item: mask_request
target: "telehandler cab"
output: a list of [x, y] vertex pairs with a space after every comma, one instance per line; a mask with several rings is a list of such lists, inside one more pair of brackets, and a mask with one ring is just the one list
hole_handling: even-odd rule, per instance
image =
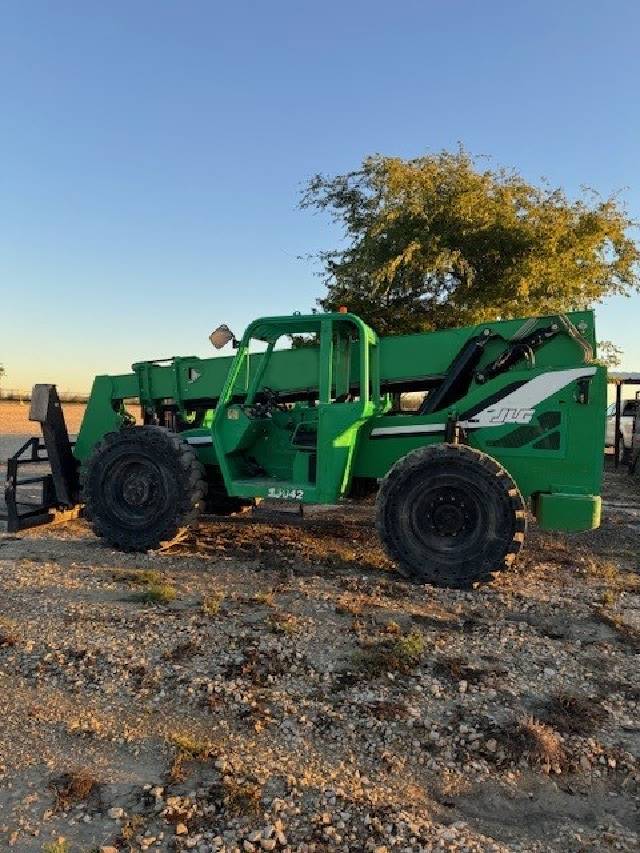
[[[35, 386], [30, 417], [41, 422], [46, 445], [33, 438], [9, 464], [6, 496], [10, 530], [50, 518], [51, 510], [81, 505], [95, 532], [114, 548], [135, 551], [154, 549], [196, 520], [202, 510], [228, 514], [260, 499], [277, 499], [295, 504], [332, 504], [369, 488], [377, 488], [376, 525], [381, 541], [402, 574], [421, 583], [462, 588], [487, 580], [512, 563], [524, 543], [528, 506], [541, 528], [573, 531], [599, 526], [606, 404], [606, 369], [594, 362], [595, 334], [592, 311], [564, 315], [482, 323], [472, 327], [403, 336], [379, 337], [356, 315], [344, 312], [260, 318], [249, 325], [233, 356], [202, 359], [192, 356], [135, 363], [130, 374], [96, 377], [75, 445], [70, 444], [54, 386]], [[20, 509], [18, 465], [48, 460], [52, 472], [43, 478], [43, 500], [37, 506]], [[422, 402], [411, 412], [402, 408], [405, 392], [422, 392]], [[223, 325], [211, 337], [215, 346], [228, 342], [234, 335]], [[277, 342], [301, 335], [307, 346], [276, 349]], [[142, 426], [127, 410], [134, 400], [142, 407]]]

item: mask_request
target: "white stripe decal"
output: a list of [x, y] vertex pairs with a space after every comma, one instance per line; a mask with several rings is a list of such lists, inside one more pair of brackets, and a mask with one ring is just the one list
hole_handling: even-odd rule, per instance
[[[528, 424], [532, 419], [537, 405], [573, 381], [594, 375], [596, 371], [596, 367], [583, 367], [574, 369], [548, 372], [537, 376], [500, 400], [483, 409], [471, 419], [460, 422], [460, 426], [469, 429], [497, 426], [508, 423], [519, 424]], [[373, 429], [370, 437], [428, 434], [445, 431], [445, 423], [406, 426], [395, 426]]]
[[584, 367], [567, 370], [553, 371], [538, 375], [497, 402], [492, 404], [467, 421], [459, 422], [462, 427], [473, 428], [495, 426], [504, 423], [526, 424], [530, 422], [534, 414], [535, 407], [541, 402], [556, 393], [570, 383], [578, 379], [594, 375], [596, 371], [596, 367]]
[[376, 437], [388, 435], [417, 434], [425, 434], [443, 431], [446, 425], [444, 424], [426, 424], [410, 426], [402, 426], [382, 428], [377, 428], [371, 431], [371, 437]]

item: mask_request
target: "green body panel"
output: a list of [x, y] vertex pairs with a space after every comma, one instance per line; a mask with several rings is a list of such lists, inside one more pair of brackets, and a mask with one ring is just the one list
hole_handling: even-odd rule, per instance
[[[74, 448], [74, 455], [81, 463], [89, 456], [95, 445], [107, 433], [120, 430], [126, 421], [122, 408], [122, 401], [124, 397], [137, 397], [137, 388], [136, 377], [98, 376], [94, 381], [91, 393]], [[126, 386], [129, 393], [122, 394]]]
[[600, 496], [554, 493], [552, 494], [540, 494], [536, 504], [536, 516], [539, 526], [543, 529], [570, 531], [579, 531], [598, 527], [600, 523], [601, 511], [601, 500]]
[[[566, 491], [573, 493], [600, 494], [603, 461], [607, 383], [605, 368], [594, 365], [594, 373], [590, 380], [588, 403], [580, 403], [575, 381], [538, 403], [529, 428], [507, 423], [467, 431], [466, 443], [496, 458], [509, 472], [526, 498], [540, 492]], [[409, 437], [387, 438], [383, 440], [368, 439], [377, 429], [408, 425], [412, 427], [441, 424], [445, 419], [441, 412], [425, 417], [402, 414], [373, 419], [363, 436], [353, 475], [382, 478], [395, 461], [418, 447], [444, 440], [442, 432]], [[473, 391], [463, 399], [465, 408], [472, 406], [484, 398], [499, 392], [500, 387], [531, 378], [532, 370], [512, 370]], [[557, 418], [558, 426], [547, 429], [539, 425], [549, 419], [552, 424]]]
[[[459, 329], [379, 339], [355, 314], [325, 314], [262, 318], [249, 326], [233, 357], [178, 357], [165, 363], [145, 362], [134, 365], [132, 374], [96, 378], [74, 453], [82, 462], [106, 432], [117, 430], [126, 423], [125, 401], [136, 398], [150, 415], [169, 402], [182, 418], [182, 436], [192, 444], [203, 464], [219, 472], [229, 495], [246, 498], [275, 497], [310, 503], [333, 503], [348, 491], [352, 478], [382, 478], [399, 458], [419, 447], [444, 440], [448, 420], [461, 424], [465, 442], [489, 454], [506, 467], [547, 528], [578, 529], [597, 526], [605, 427], [606, 369], [591, 362], [595, 349], [594, 315], [587, 311], [557, 317], [493, 322]], [[389, 392], [441, 383], [464, 344], [485, 334], [488, 342], [469, 382], [453, 403], [431, 414], [391, 413]], [[560, 329], [529, 358], [520, 358], [493, 378], [481, 381], [477, 375], [523, 335], [548, 327]], [[294, 349], [274, 349], [282, 335], [316, 334], [318, 345]], [[287, 396], [288, 404], [262, 413], [254, 407], [266, 388]], [[187, 428], [194, 409], [211, 409], [194, 429]], [[264, 352], [249, 351], [252, 340], [267, 346]]]

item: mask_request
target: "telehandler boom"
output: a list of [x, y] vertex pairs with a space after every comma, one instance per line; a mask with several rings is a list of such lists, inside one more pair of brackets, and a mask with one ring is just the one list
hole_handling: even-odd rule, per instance
[[[43, 504], [20, 514], [16, 458], [9, 472], [7, 495], [10, 528], [46, 518], [50, 509], [81, 504], [96, 533], [114, 548], [137, 551], [153, 549], [193, 522], [202, 510], [228, 514], [259, 499], [274, 498], [298, 504], [333, 504], [353, 494], [377, 488], [376, 521], [379, 536], [401, 573], [419, 582], [463, 588], [488, 579], [511, 564], [523, 545], [529, 510], [541, 528], [576, 531], [598, 527], [605, 433], [606, 369], [594, 362], [595, 332], [592, 311], [483, 324], [416, 335], [379, 337], [358, 316], [345, 312], [260, 318], [249, 325], [232, 356], [203, 359], [192, 356], [135, 363], [130, 374], [96, 377], [75, 446], [69, 443], [54, 386], [35, 386], [30, 417], [42, 423], [51, 474], [45, 480]], [[305, 346], [276, 349], [277, 342], [301, 335]], [[406, 392], [420, 392], [418, 408], [404, 410]], [[212, 336], [212, 343], [223, 343], [233, 336], [222, 326]], [[23, 449], [31, 462], [42, 458], [33, 442]], [[135, 402], [142, 408], [141, 426], [127, 409]]]

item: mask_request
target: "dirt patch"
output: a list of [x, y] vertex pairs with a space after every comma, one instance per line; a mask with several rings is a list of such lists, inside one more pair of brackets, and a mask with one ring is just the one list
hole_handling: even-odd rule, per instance
[[[14, 401], [0, 400], [0, 436], [19, 435], [29, 435], [38, 433], [38, 424], [29, 421], [29, 401]], [[63, 409], [68, 430], [70, 434], [77, 434], [86, 408], [85, 403], [64, 403]]]
[[371, 533], [372, 507], [352, 504], [346, 514], [343, 508], [315, 514], [313, 508], [305, 521], [257, 521], [249, 515], [239, 515], [213, 522], [203, 521], [197, 531], [188, 534], [178, 542], [163, 549], [165, 555], [186, 557], [193, 556], [221, 559], [228, 558], [255, 561], [261, 569], [287, 570], [294, 567], [297, 571], [322, 566], [323, 572], [346, 572], [352, 575], [354, 566], [359, 566], [364, 571], [391, 571], [393, 566]]

